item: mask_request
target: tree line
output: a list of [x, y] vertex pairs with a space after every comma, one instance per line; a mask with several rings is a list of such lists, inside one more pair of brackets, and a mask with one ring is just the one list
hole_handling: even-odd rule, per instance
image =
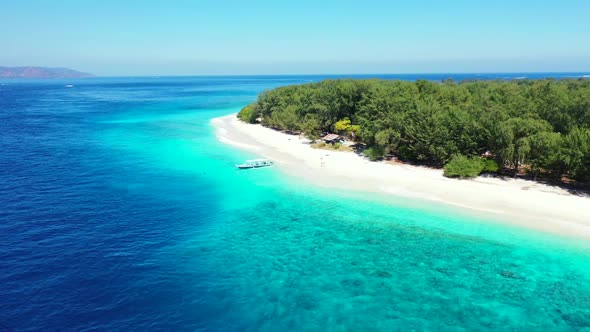
[[393, 154], [401, 160], [441, 167], [459, 156], [473, 159], [482, 156], [495, 161], [503, 171], [525, 171], [533, 175], [560, 179], [564, 176], [579, 181], [590, 180], [590, 79], [569, 80], [545, 79], [541, 80], [490, 81], [468, 81], [457, 83], [453, 81], [434, 82], [423, 80], [413, 82], [384, 80], [330, 80], [314, 83], [281, 87], [261, 93], [256, 102], [243, 108], [238, 115], [242, 120], [253, 123], [259, 120], [263, 125], [286, 131], [301, 132], [311, 138], [316, 138], [326, 132], [337, 132], [347, 135], [367, 147], [366, 153], [372, 160]]

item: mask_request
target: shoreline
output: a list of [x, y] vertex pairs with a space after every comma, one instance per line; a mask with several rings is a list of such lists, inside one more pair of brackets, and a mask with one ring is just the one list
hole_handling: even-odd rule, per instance
[[324, 187], [376, 193], [440, 203], [494, 217], [507, 224], [529, 228], [545, 232], [590, 240], [590, 198], [573, 195], [564, 189], [528, 180], [478, 177], [470, 180], [449, 179], [442, 175], [442, 170], [404, 164], [395, 164], [383, 162], [372, 162], [352, 152], [332, 151], [310, 148], [308, 139], [284, 133], [256, 124], [248, 124], [237, 119], [236, 113], [212, 119], [210, 123], [214, 126], [217, 138], [222, 142], [273, 160], [281, 170], [291, 176], [302, 178], [316, 185]]

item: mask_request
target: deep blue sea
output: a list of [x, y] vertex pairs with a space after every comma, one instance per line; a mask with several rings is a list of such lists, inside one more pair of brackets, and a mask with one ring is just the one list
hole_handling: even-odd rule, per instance
[[[80, 80], [0, 80], [0, 331], [409, 331], [413, 330], [472, 331], [490, 330], [523, 331], [590, 331], [590, 244], [487, 221], [453, 208], [404, 199], [376, 197], [361, 193], [342, 193], [314, 187], [282, 174], [279, 167], [239, 172], [233, 164], [255, 156], [218, 143], [209, 119], [234, 112], [254, 100], [259, 92], [277, 86], [321, 80], [327, 76], [230, 77], [99, 78]], [[546, 74], [515, 74], [359, 75], [354, 77], [377, 77], [405, 79], [489, 79], [555, 77], [579, 77], [588, 73]]]

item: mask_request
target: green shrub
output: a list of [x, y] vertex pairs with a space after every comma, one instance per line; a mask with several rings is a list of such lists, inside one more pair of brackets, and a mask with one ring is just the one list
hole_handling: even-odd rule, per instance
[[340, 143], [334, 143], [333, 146], [333, 148], [337, 150], [341, 148], [342, 146], [342, 144]]
[[384, 154], [383, 150], [377, 147], [372, 147], [365, 149], [363, 152], [364, 155], [370, 159], [368, 160], [375, 161], [382, 159]]
[[256, 122], [258, 115], [256, 111], [255, 105], [247, 105], [247, 106], [241, 109], [237, 116], [239, 119], [245, 122], [250, 123], [256, 123]]
[[483, 171], [485, 167], [484, 162], [481, 158], [475, 157], [468, 157], [461, 155], [455, 155], [444, 167], [444, 171], [443, 175], [447, 177], [470, 178], [476, 177]]
[[497, 173], [500, 169], [499, 165], [498, 164], [495, 160], [486, 158], [482, 160], [483, 165], [483, 169], [482, 172], [484, 172]]

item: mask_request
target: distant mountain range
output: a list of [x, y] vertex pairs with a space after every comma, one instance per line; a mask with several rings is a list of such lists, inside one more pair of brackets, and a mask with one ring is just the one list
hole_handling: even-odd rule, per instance
[[94, 77], [94, 75], [87, 73], [77, 71], [72, 69], [66, 68], [59, 68], [37, 67], [30, 66], [24, 67], [0, 67], [0, 78], [35, 78], [39, 79], [48, 78], [83, 78]]

